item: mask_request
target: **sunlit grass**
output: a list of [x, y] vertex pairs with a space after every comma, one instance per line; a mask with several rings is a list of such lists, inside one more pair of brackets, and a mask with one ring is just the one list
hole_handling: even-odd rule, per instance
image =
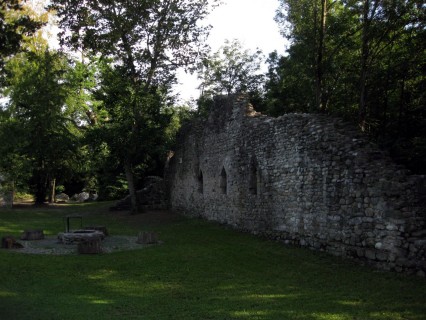
[[104, 280], [109, 278], [116, 274], [116, 271], [112, 270], [101, 269], [103, 270], [98, 270], [96, 273], [90, 274], [87, 276], [88, 280], [96, 280], [96, 281], [100, 280]]
[[76, 213], [84, 215], [84, 224], [106, 225], [111, 234], [135, 235], [141, 230], [150, 230], [158, 233], [163, 244], [140, 250], [94, 255], [71, 255], [67, 256], [27, 255], [0, 249], [0, 319], [144, 319], [195, 319], [247, 319], [362, 320], [426, 320], [426, 279], [377, 271], [320, 253], [285, 246], [231, 230], [225, 227], [199, 220], [179, 218], [168, 221], [144, 220], [139, 217], [108, 212], [108, 203], [65, 206], [54, 209], [30, 209], [0, 210], [0, 236], [7, 234], [18, 236], [22, 230], [39, 228], [52, 235], [64, 230], [63, 215]]
[[16, 293], [12, 292], [4, 291], [0, 291], [0, 297], [16, 297], [17, 295]]
[[326, 313], [314, 313], [313, 316], [314, 319], [321, 320], [345, 320], [356, 319], [351, 316], [347, 315], [338, 314]]
[[87, 302], [94, 304], [112, 304], [115, 302], [112, 300], [101, 299], [100, 297], [91, 295], [82, 295], [77, 297], [82, 301]]

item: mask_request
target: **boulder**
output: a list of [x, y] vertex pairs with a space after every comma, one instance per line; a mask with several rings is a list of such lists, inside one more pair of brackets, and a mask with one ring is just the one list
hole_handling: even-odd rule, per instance
[[56, 195], [55, 200], [57, 202], [68, 202], [70, 199], [68, 195], [64, 193], [59, 193], [61, 194]]
[[83, 202], [89, 200], [90, 196], [91, 195], [87, 192], [81, 192], [81, 193], [73, 195], [72, 200], [76, 201], [77, 202]]
[[23, 246], [19, 243], [16, 240], [13, 236], [5, 236], [4, 238], [3, 236], [1, 243], [1, 247], [6, 249], [23, 248]]
[[45, 238], [43, 230], [25, 230], [21, 236], [21, 240], [41, 240]]
[[[141, 211], [146, 210], [162, 210], [167, 209], [167, 196], [165, 182], [163, 178], [156, 176], [149, 176], [144, 179], [142, 189], [136, 191]], [[130, 210], [131, 206], [131, 196], [126, 196], [125, 198], [120, 200], [112, 207], [109, 209], [115, 211]]]
[[140, 232], [138, 236], [138, 238], [136, 242], [139, 244], [154, 244], [158, 243], [158, 234], [154, 232]]

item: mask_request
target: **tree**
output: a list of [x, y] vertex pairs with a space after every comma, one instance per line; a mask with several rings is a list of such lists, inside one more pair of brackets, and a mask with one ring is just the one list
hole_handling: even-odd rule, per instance
[[[151, 165], [154, 158], [160, 153], [165, 152], [164, 132], [169, 123], [170, 118], [165, 110], [167, 109], [167, 96], [159, 89], [148, 94], [135, 96], [136, 94], [133, 89], [132, 80], [125, 76], [126, 72], [123, 68], [113, 66], [109, 64], [104, 64], [101, 73], [99, 88], [96, 92], [96, 97], [101, 103], [100, 108], [106, 115], [105, 119], [92, 128], [92, 134], [97, 136], [98, 144], [106, 143], [111, 156], [116, 158], [120, 164], [131, 154], [132, 164], [132, 175], [128, 176], [129, 171], [125, 171], [127, 184], [136, 189], [137, 183], [135, 176], [141, 176]], [[135, 125], [134, 118], [128, 115], [128, 106], [136, 99], [140, 105], [140, 116], [138, 125]]]
[[7, 191], [12, 191], [12, 205], [13, 203], [15, 190], [19, 187], [28, 192], [28, 188], [25, 182], [30, 180], [31, 174], [31, 169], [29, 165], [30, 161], [25, 155], [18, 153], [25, 145], [21, 138], [24, 133], [22, 128], [16, 119], [11, 118], [9, 113], [6, 109], [0, 118], [0, 154], [2, 155], [0, 158], [0, 179], [2, 179], [3, 189], [10, 189]]
[[285, 57], [271, 56], [267, 84], [267, 104], [270, 113], [275, 114], [290, 111], [324, 111], [342, 116], [357, 123], [360, 129], [389, 150], [399, 161], [404, 163], [417, 172], [424, 172], [424, 161], [426, 152], [425, 113], [424, 79], [425, 53], [424, 49], [426, 8], [421, 2], [408, 0], [385, 1], [365, 0], [361, 1], [345, 0], [280, 0], [281, 6], [277, 13], [277, 20], [284, 34], [292, 41]]
[[265, 93], [266, 113], [273, 116], [278, 116], [284, 113], [295, 112], [308, 112], [313, 110], [314, 100], [314, 88], [312, 85], [312, 78], [310, 73], [307, 73], [304, 57], [302, 54], [297, 54], [298, 46], [290, 48], [291, 52], [288, 56], [280, 56], [275, 52], [271, 53], [267, 61], [269, 65], [268, 71], [266, 75]]
[[241, 92], [252, 93], [261, 91], [261, 85], [263, 82], [263, 76], [260, 72], [263, 57], [260, 49], [253, 53], [248, 50], [244, 50], [241, 43], [237, 40], [230, 41], [226, 40], [224, 45], [216, 52], [205, 58], [199, 66], [199, 77], [202, 81], [201, 86], [203, 95], [211, 96], [221, 94], [229, 94], [237, 92]]
[[[1, 132], [5, 135], [14, 131], [13, 140], [2, 139], [2, 148], [7, 148], [8, 157], [17, 156], [24, 161], [26, 170], [31, 172], [31, 179], [30, 184], [35, 197], [36, 204], [44, 203], [52, 182], [58, 174], [70, 168], [71, 161], [75, 160], [77, 144], [76, 138], [72, 131], [73, 124], [66, 116], [66, 107], [65, 103], [68, 87], [64, 75], [69, 67], [67, 59], [59, 53], [47, 50], [40, 52], [32, 52], [15, 57], [7, 66], [13, 75], [8, 79], [9, 85], [7, 89], [10, 99], [10, 104], [8, 110], [9, 118], [0, 125]], [[6, 172], [17, 172], [12, 168], [6, 168]]]
[[23, 10], [23, 1], [19, 0], [0, 0], [0, 76], [4, 76], [4, 63], [5, 59], [15, 54], [20, 50], [23, 39], [25, 35], [31, 35], [42, 26], [42, 22], [38, 21], [35, 21], [25, 14], [21, 14]]
[[351, 37], [356, 30], [355, 18], [344, 1], [330, 0], [305, 0], [301, 1], [291, 0], [280, 0], [280, 7], [277, 11], [276, 20], [279, 24], [283, 35], [292, 42], [288, 51], [289, 55], [288, 59], [291, 64], [298, 64], [297, 72], [310, 79], [305, 88], [308, 90], [305, 101], [311, 111], [329, 111], [331, 100], [343, 70], [340, 67], [341, 60], [351, 60], [352, 56], [346, 57], [352, 45]]
[[[209, 28], [201, 26], [199, 21], [206, 17], [212, 7], [207, 0], [200, 1], [190, 0], [151, 0], [147, 1], [133, 0], [123, 0], [119, 1], [103, 0], [90, 1], [78, 0], [52, 0], [53, 7], [57, 12], [61, 27], [65, 30], [61, 35], [61, 43], [75, 49], [86, 50], [90, 52], [95, 56], [100, 55], [104, 58], [109, 58], [120, 70], [120, 75], [128, 79], [131, 90], [130, 98], [124, 108], [126, 116], [116, 117], [131, 125], [126, 127], [128, 131], [122, 133], [122, 139], [123, 153], [119, 152], [120, 159], [125, 169], [129, 190], [132, 200], [132, 212], [138, 211], [136, 192], [134, 185], [135, 147], [133, 143], [139, 139], [137, 135], [140, 128], [146, 125], [146, 117], [144, 113], [158, 106], [158, 99], [151, 99], [157, 94], [158, 90], [167, 91], [175, 81], [175, 71], [182, 66], [189, 66], [197, 60], [203, 48], [202, 41], [206, 36]], [[212, 0], [213, 6], [218, 0]]]

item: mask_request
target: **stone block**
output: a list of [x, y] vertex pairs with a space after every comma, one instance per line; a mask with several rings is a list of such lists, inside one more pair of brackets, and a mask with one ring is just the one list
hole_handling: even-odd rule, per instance
[[376, 254], [374, 250], [367, 249], [365, 252], [365, 257], [370, 260], [375, 260], [376, 258]]
[[94, 239], [86, 240], [78, 243], [78, 253], [81, 254], [97, 254], [102, 252], [101, 244], [101, 240], [100, 238], [96, 238]]
[[43, 230], [25, 230], [21, 236], [21, 240], [40, 240], [44, 239], [45, 236]]
[[19, 243], [16, 240], [13, 236], [4, 236], [6, 237], [2, 237], [1, 244], [1, 248], [8, 249], [16, 249], [24, 247]]
[[158, 243], [158, 234], [154, 232], [141, 232], [138, 234], [138, 238], [136, 242], [140, 244], [154, 244]]
[[378, 261], [387, 261], [388, 259], [389, 254], [385, 251], [380, 251], [376, 253], [376, 257]]

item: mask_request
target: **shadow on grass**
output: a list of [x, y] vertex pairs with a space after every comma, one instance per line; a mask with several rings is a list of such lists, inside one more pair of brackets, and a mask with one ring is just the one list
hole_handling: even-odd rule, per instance
[[[102, 206], [87, 215], [87, 220], [104, 223], [116, 232], [130, 233], [147, 227], [159, 232], [163, 245], [140, 250], [110, 254], [69, 256], [27, 255], [0, 250], [0, 319], [223, 319], [302, 319], [311, 320], [334, 319], [340, 320], [425, 319], [426, 311], [425, 301], [426, 283], [425, 279], [381, 272], [355, 265], [350, 262], [307, 250], [287, 247], [230, 230], [213, 224], [170, 215], [166, 220], [164, 215], [131, 216], [107, 212]], [[32, 216], [31, 212], [18, 212], [19, 222], [15, 221], [13, 213], [6, 217], [0, 212], [1, 225], [13, 229], [24, 228]], [[40, 212], [36, 221], [49, 226], [53, 233], [56, 223], [57, 213], [53, 212]], [[82, 205], [81, 210], [88, 209]]]

